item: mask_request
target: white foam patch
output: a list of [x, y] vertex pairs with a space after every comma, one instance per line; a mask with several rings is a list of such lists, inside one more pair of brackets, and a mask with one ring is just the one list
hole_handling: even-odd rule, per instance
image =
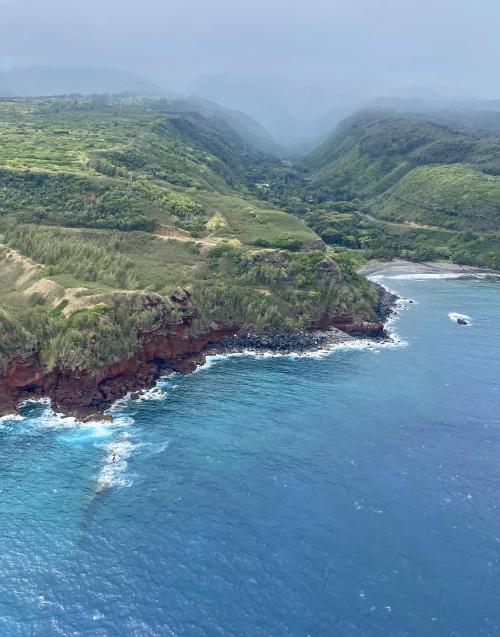
[[458, 319], [466, 320], [469, 326], [472, 322], [472, 318], [470, 316], [463, 314], [455, 312], [451, 312], [447, 314], [450, 320], [456, 323]]
[[128, 467], [128, 459], [132, 452], [135, 445], [130, 440], [130, 433], [124, 432], [118, 439], [111, 442], [106, 446], [106, 457], [97, 478], [96, 485], [96, 492], [101, 492], [115, 486], [129, 487], [134, 482], [130, 479], [127, 479], [125, 475]]
[[112, 414], [117, 411], [122, 411], [128, 407], [129, 407], [129, 403], [131, 399], [131, 393], [129, 392], [124, 396], [115, 400], [110, 408], [106, 413]]
[[166, 377], [159, 380], [155, 386], [149, 389], [145, 389], [139, 392], [139, 397], [132, 399], [132, 393], [130, 392], [123, 397], [116, 400], [111, 407], [106, 413], [111, 415], [133, 408], [134, 403], [138, 403], [150, 401], [156, 401], [165, 400], [168, 395], [164, 388], [164, 385]]
[[138, 402], [150, 401], [155, 400], [164, 400], [167, 396], [167, 392], [162, 389], [158, 386], [142, 391], [137, 399]]
[[25, 420], [25, 417], [19, 414], [9, 414], [0, 417], [0, 423], [5, 423], [17, 421], [21, 421]]
[[[67, 416], [61, 413], [56, 412], [52, 410], [50, 399], [45, 398], [37, 400], [28, 400], [22, 405], [33, 404], [42, 405], [44, 408], [41, 414], [35, 417], [29, 417], [30, 427], [57, 430], [65, 430], [69, 433], [61, 438], [68, 442], [81, 442], [87, 440], [91, 441], [95, 439], [106, 438], [112, 436], [118, 429], [130, 426], [134, 422], [133, 418], [126, 416], [116, 417], [111, 421], [98, 420], [100, 419], [83, 422], [72, 416]], [[26, 420], [25, 416], [16, 416], [15, 420]]]
[[41, 398], [33, 398], [27, 399], [24, 401], [20, 403], [20, 407], [31, 405], [44, 405], [51, 406], [51, 401], [49, 397], [43, 397]]

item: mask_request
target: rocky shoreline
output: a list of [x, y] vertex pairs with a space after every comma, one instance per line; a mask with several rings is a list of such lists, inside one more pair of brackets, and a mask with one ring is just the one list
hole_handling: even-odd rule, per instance
[[258, 333], [250, 331], [227, 336], [211, 346], [205, 353], [209, 354], [227, 354], [248, 351], [261, 353], [266, 352], [284, 354], [303, 353], [326, 349], [348, 342], [364, 339], [386, 341], [391, 340], [385, 329], [384, 323], [395, 310], [398, 297], [379, 284], [373, 284], [380, 296], [375, 309], [379, 321], [353, 321], [352, 317], [346, 316], [326, 317], [323, 321], [318, 321], [313, 330], [269, 330], [264, 333]]
[[50, 398], [54, 410], [83, 420], [108, 419], [103, 413], [118, 399], [130, 393], [138, 397], [141, 391], [153, 387], [159, 378], [174, 372], [189, 373], [205, 362], [207, 355], [217, 354], [221, 355], [249, 351], [261, 353], [268, 352], [282, 354], [303, 353], [325, 349], [362, 338], [378, 341], [389, 341], [390, 337], [385, 330], [384, 323], [395, 308], [397, 297], [376, 283], [379, 299], [375, 309], [378, 321], [366, 321], [346, 315], [327, 316], [320, 320], [308, 330], [270, 330], [263, 333], [241, 330], [240, 326], [215, 324], [203, 335], [193, 335], [191, 329], [193, 314], [188, 312], [173, 329], [161, 334], [156, 333], [145, 339], [144, 345], [133, 357], [104, 367], [95, 373], [85, 370], [78, 373], [67, 370], [55, 369], [44, 373], [37, 358], [14, 358], [9, 362], [6, 372], [0, 378], [0, 416], [15, 413], [22, 401]]
[[205, 353], [208, 355], [219, 354], [223, 355], [248, 351], [260, 353], [268, 352], [282, 354], [303, 353], [327, 348], [350, 341], [356, 340], [352, 336], [335, 328], [327, 330], [308, 331], [304, 330], [297, 331], [273, 330], [263, 333], [248, 332], [225, 337], [220, 341], [212, 345]]

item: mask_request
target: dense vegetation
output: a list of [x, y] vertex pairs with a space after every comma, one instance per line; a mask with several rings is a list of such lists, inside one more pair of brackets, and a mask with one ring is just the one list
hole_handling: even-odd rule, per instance
[[257, 125], [239, 115], [231, 115], [206, 103], [144, 98], [93, 98], [0, 100], [0, 367], [5, 366], [11, 355], [37, 353], [46, 368], [61, 367], [93, 369], [136, 352], [148, 330], [167, 329], [179, 320], [179, 309], [171, 297], [180, 288], [189, 289], [196, 314], [192, 330], [204, 332], [216, 321], [263, 330], [270, 327], [303, 328], [330, 314], [350, 314], [365, 318], [373, 317], [374, 290], [354, 269], [364, 259], [402, 257], [417, 260], [445, 259], [500, 269], [500, 142], [495, 128], [480, 130], [462, 121], [379, 112], [362, 113], [348, 120], [308, 158], [290, 163], [261, 150], [272, 146]]
[[487, 267], [500, 268], [500, 140], [497, 130], [481, 130], [466, 124], [460, 118], [430, 117], [382, 112], [363, 112], [345, 121], [332, 136], [301, 163], [282, 165], [273, 169], [270, 187], [260, 189], [259, 196], [278, 204], [301, 217], [331, 246], [360, 250], [366, 258], [391, 258], [400, 256], [416, 260], [446, 259]]
[[[323, 242], [303, 220], [261, 200], [259, 186], [281, 162], [257, 149], [249, 140], [255, 132], [247, 122], [236, 122], [203, 106], [205, 114], [188, 110], [186, 103], [140, 98], [107, 99], [100, 98], [0, 100], [0, 317], [1, 325], [0, 366], [5, 366], [10, 355], [37, 352], [46, 368], [94, 369], [135, 352], [148, 331], [165, 328], [179, 320], [179, 309], [170, 299], [178, 288], [189, 288], [196, 311], [193, 329], [201, 333], [216, 321], [247, 326], [259, 330], [271, 327], [305, 328], [325, 314], [349, 312], [367, 318], [373, 316], [374, 294], [369, 284], [355, 273], [352, 260], [345, 254], [326, 254]], [[250, 131], [246, 140], [240, 132], [244, 124]]]

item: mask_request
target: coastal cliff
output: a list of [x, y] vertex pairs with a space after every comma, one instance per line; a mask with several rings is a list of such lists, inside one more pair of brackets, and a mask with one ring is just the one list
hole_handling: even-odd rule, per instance
[[191, 335], [189, 326], [183, 324], [173, 333], [158, 335], [146, 343], [134, 356], [103, 367], [96, 373], [86, 370], [76, 371], [56, 368], [45, 373], [36, 356], [28, 358], [13, 358], [9, 363], [5, 374], [0, 377], [0, 413], [13, 413], [21, 401], [46, 397], [51, 399], [54, 409], [63, 413], [81, 416], [88, 416], [104, 411], [117, 399], [129, 392], [151, 387], [160, 375], [175, 371], [186, 373], [193, 371], [203, 360], [203, 352], [208, 345], [235, 331], [229, 327], [217, 326], [205, 334], [198, 336]]
[[[15, 412], [21, 402], [31, 399], [50, 398], [55, 411], [84, 418], [102, 417], [102, 413], [111, 406], [114, 401], [130, 392], [134, 392], [153, 386], [160, 376], [174, 372], [189, 373], [204, 362], [207, 354], [213, 352], [242, 351], [246, 349], [286, 353], [316, 349], [351, 339], [353, 335], [371, 338], [382, 338], [386, 336], [383, 321], [387, 316], [379, 311], [379, 320], [369, 321], [348, 315], [326, 316], [312, 325], [310, 330], [272, 330], [261, 333], [254, 333], [236, 324], [213, 323], [204, 333], [197, 334], [193, 331], [194, 309], [190, 304], [188, 294], [173, 298], [181, 315], [175, 325], [158, 326], [142, 334], [142, 345], [131, 357], [106, 365], [95, 371], [85, 369], [77, 370], [56, 368], [45, 370], [37, 355], [11, 357], [0, 379], [0, 415]], [[383, 287], [379, 293], [379, 305], [384, 301], [386, 310], [395, 297], [387, 297]]]

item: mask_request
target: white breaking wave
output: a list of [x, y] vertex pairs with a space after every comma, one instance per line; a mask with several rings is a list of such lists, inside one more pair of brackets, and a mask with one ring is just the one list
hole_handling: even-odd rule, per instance
[[98, 493], [114, 486], [131, 486], [133, 481], [125, 477], [128, 465], [127, 461], [131, 454], [135, 445], [130, 440], [130, 433], [124, 432], [118, 439], [111, 442], [106, 446], [106, 457], [97, 478], [96, 492]]
[[155, 400], [164, 400], [167, 396], [167, 392], [157, 386], [152, 387], [154, 388], [147, 389], [140, 392], [140, 396], [136, 400], [140, 402]]
[[[52, 408], [50, 398], [43, 398], [41, 399], [25, 401], [22, 405], [33, 404], [41, 405], [45, 408], [39, 415], [35, 416], [26, 417], [22, 415], [6, 416], [4, 420], [22, 420], [29, 421], [30, 427], [46, 429], [61, 430], [70, 430], [76, 434], [75, 441], [82, 441], [82, 435], [86, 439], [103, 438], [111, 436], [118, 429], [129, 426], [134, 422], [133, 418], [126, 416], [116, 417], [111, 421], [98, 420], [100, 419], [83, 422], [72, 416], [67, 416], [61, 413], [55, 412]], [[71, 441], [74, 437], [65, 437], [65, 441]]]
[[121, 411], [128, 410], [132, 407], [133, 403], [142, 402], [164, 400], [168, 395], [164, 388], [159, 385], [165, 382], [165, 377], [160, 379], [154, 387], [140, 391], [137, 398], [132, 399], [132, 393], [130, 392], [115, 401], [107, 412], [111, 415]]
[[455, 322], [459, 319], [465, 320], [470, 325], [472, 321], [472, 318], [467, 315], [455, 312], [450, 312], [449, 314], [448, 312], [448, 317], [454, 322]]
[[21, 421], [25, 420], [24, 416], [23, 416], [19, 414], [6, 414], [8, 415], [1, 416], [0, 419], [0, 423], [2, 423], [14, 421]]

